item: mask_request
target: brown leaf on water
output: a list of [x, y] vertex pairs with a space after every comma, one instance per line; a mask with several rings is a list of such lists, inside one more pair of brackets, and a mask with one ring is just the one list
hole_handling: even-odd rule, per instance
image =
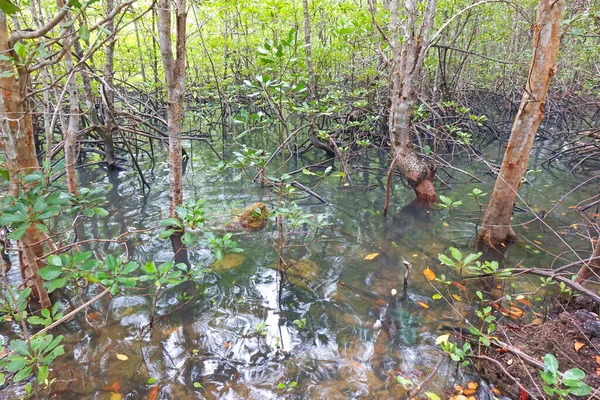
[[104, 391], [117, 392], [120, 390], [120, 381], [118, 380], [112, 384], [103, 388]]
[[577, 353], [579, 350], [585, 346], [585, 343], [579, 342], [575, 342], [574, 344], [574, 348]]
[[155, 385], [149, 390], [148, 395], [148, 400], [156, 400], [158, 396], [159, 390], [159, 389], [158, 385]]
[[429, 305], [423, 302], [419, 302], [418, 300], [417, 304], [418, 304], [422, 307], [426, 309], [430, 308], [429, 307]]
[[429, 281], [433, 281], [436, 277], [436, 275], [431, 269], [427, 267], [423, 272], [425, 276]]
[[367, 254], [364, 259], [367, 260], [372, 260], [379, 256], [379, 253], [369, 253], [371, 254]]

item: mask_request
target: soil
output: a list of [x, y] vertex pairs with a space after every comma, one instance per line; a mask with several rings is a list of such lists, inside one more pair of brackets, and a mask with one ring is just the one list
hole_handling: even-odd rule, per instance
[[[556, 310], [554, 318], [538, 325], [513, 326], [509, 325], [498, 327], [497, 336], [500, 340], [513, 346], [542, 363], [542, 358], [550, 352], [558, 359], [559, 370], [563, 372], [572, 368], [578, 368], [584, 371], [586, 375], [585, 382], [592, 387], [592, 394], [600, 385], [600, 322], [596, 313], [587, 311], [591, 308], [597, 310], [598, 306], [592, 306], [583, 296], [567, 305], [559, 304], [560, 310]], [[484, 354], [498, 362], [480, 359], [479, 371], [482, 376], [512, 399], [536, 398], [541, 399], [551, 398], [542, 390], [543, 383], [538, 368], [528, 363], [517, 355], [491, 346]]]

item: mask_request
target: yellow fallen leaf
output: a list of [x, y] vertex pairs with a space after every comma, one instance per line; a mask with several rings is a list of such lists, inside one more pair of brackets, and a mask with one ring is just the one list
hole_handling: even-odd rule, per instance
[[517, 301], [525, 298], [524, 297], [523, 295], [519, 295], [515, 298]]
[[533, 242], [539, 245], [542, 245], [543, 243], [537, 240], [533, 240]]
[[469, 382], [468, 384], [468, 388], [474, 390], [478, 388], [478, 383], [476, 382]]
[[124, 361], [128, 360], [128, 356], [127, 356], [123, 354], [118, 354], [116, 355], [119, 360]]
[[418, 304], [424, 308], [426, 309], [429, 308], [429, 305], [425, 304], [427, 303], [421, 302], [417, 302], [417, 304]]
[[446, 222], [444, 222], [443, 225], [445, 227], [449, 227], [449, 224]]
[[535, 325], [539, 325], [543, 323], [543, 319], [541, 318], [536, 318], [530, 322], [532, 323], [530, 324]]
[[367, 254], [364, 259], [367, 260], [372, 260], [376, 258], [378, 255], [379, 257], [379, 253], [369, 253], [371, 254]]
[[435, 341], [436, 345], [438, 345], [442, 343], [447, 343], [449, 339], [450, 335], [451, 334], [443, 334], [445, 335], [438, 336]]
[[122, 395], [119, 393], [111, 393], [110, 400], [120, 400], [122, 399]]
[[461, 300], [460, 296], [456, 295], [457, 294], [452, 294], [452, 297], [457, 301], [461, 301]]
[[414, 253], [416, 254], [412, 254], [411, 257], [418, 257], [418, 254]]
[[435, 273], [429, 268], [427, 267], [423, 272], [426, 278], [431, 281], [435, 279], [436, 277]]
[[585, 344], [581, 342], [575, 342], [574, 347], [576, 352], [578, 352], [581, 348], [585, 346]]

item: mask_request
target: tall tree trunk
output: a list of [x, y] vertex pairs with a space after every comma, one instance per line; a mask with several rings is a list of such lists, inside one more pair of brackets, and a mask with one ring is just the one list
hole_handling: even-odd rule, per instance
[[[73, 61], [71, 48], [65, 53], [65, 64], [68, 75], [67, 88], [68, 86], [70, 108], [69, 109], [69, 122], [64, 137], [64, 143], [65, 165], [67, 185], [69, 192], [74, 195], [78, 195], [77, 184], [76, 164], [78, 156], [77, 151], [77, 136], [79, 129], [80, 112], [79, 105], [79, 98], [77, 90], [77, 86], [76, 73]], [[66, 39], [63, 45], [70, 46], [67, 39]], [[74, 34], [74, 31], [70, 33]]]
[[528, 161], [536, 134], [544, 115], [544, 105], [549, 87], [556, 70], [556, 62], [560, 41], [560, 30], [561, 18], [564, 5], [564, 0], [540, 0], [537, 19], [533, 29], [533, 55], [527, 82], [518, 113], [515, 118], [510, 138], [498, 177], [478, 236], [479, 240], [489, 244], [501, 243], [507, 241], [517, 240], [517, 236], [510, 225], [510, 221], [516, 196], [527, 167]]
[[182, 150], [181, 139], [182, 115], [184, 94], [186, 43], [186, 0], [176, 0], [175, 10], [176, 22], [176, 54], [175, 58], [172, 51], [171, 28], [171, 0], [158, 0], [158, 28], [159, 44], [167, 88], [167, 127], [169, 142], [169, 153], [170, 173], [169, 177], [170, 187], [170, 205], [169, 210], [171, 218], [176, 216], [175, 208], [183, 203], [182, 177]]
[[[4, 152], [10, 180], [9, 189], [9, 195], [18, 196], [20, 189], [21, 175], [25, 175], [39, 170], [39, 165], [36, 157], [32, 117], [27, 104], [24, 100], [28, 77], [27, 72], [21, 67], [18, 72], [19, 80], [14, 74], [13, 61], [0, 61], [0, 149]], [[20, 269], [25, 286], [32, 288], [32, 295], [39, 301], [41, 306], [45, 308], [51, 305], [49, 297], [37, 270], [45, 266], [42, 257], [44, 253], [43, 244], [43, 234], [32, 224], [18, 244], [20, 250]], [[10, 54], [18, 61], [18, 57], [12, 49], [8, 29], [6, 14], [0, 10], [0, 54]]]
[[423, 20], [417, 33], [417, 11], [415, 1], [407, 0], [405, 4], [407, 15], [404, 30], [404, 39], [401, 45], [398, 39], [398, 1], [392, 1], [390, 5], [392, 38], [392, 47], [394, 54], [392, 73], [392, 88], [390, 94], [391, 99], [389, 124], [390, 138], [393, 156], [398, 167], [416, 193], [418, 199], [431, 203], [436, 201], [434, 182], [436, 168], [434, 163], [421, 158], [414, 152], [411, 135], [412, 119], [418, 95], [417, 91], [419, 80], [437, 5], [437, 0], [428, 0]]
[[[104, 103], [105, 111], [105, 126], [102, 132], [102, 138], [104, 146], [105, 157], [105, 161], [109, 169], [116, 167], [115, 146], [114, 148], [113, 134], [116, 128], [116, 124], [113, 118], [114, 114], [114, 92], [113, 88], [114, 68], [114, 52], [116, 39], [113, 38], [107, 43], [105, 51], [106, 57], [105, 61], [104, 76], [106, 84], [104, 87], [104, 92], [106, 99]], [[106, 0], [106, 14], [109, 15], [113, 12], [114, 6], [114, 0]], [[114, 18], [110, 18], [105, 25], [106, 29], [113, 33], [115, 28], [114, 23]]]

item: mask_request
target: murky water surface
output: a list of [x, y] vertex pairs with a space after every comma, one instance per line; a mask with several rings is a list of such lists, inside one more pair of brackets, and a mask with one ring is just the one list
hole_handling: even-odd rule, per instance
[[[164, 291], [157, 304], [158, 319], [149, 333], [139, 334], [148, 323], [154, 300], [143, 290], [128, 290], [125, 294], [99, 301], [83, 316], [57, 330], [66, 336], [66, 354], [55, 362], [50, 376], [58, 378], [47, 395], [63, 399], [149, 398], [158, 388], [158, 398], [289, 399], [406, 398], [408, 389], [421, 383], [441, 359], [441, 367], [426, 389], [445, 397], [452, 394], [452, 386], [477, 379], [469, 368], [458, 368], [435, 346], [435, 339], [450, 327], [465, 327], [464, 318], [474, 318], [473, 301], [477, 289], [487, 297], [536, 291], [540, 278], [524, 275], [513, 281], [466, 280], [466, 291], [453, 284], [430, 283], [422, 273], [426, 267], [450, 281], [460, 280], [459, 271], [440, 266], [436, 256], [454, 245], [465, 253], [473, 252], [476, 225], [481, 215], [473, 198], [467, 195], [475, 187], [491, 194], [494, 177], [482, 162], [453, 161], [455, 165], [483, 178], [483, 185], [452, 169], [439, 175], [452, 190], [440, 185], [440, 193], [464, 203], [455, 210], [423, 210], [410, 204], [413, 194], [396, 178], [389, 217], [383, 218], [384, 183], [388, 165], [387, 155], [370, 149], [351, 161], [354, 186], [341, 186], [337, 177], [324, 180], [314, 190], [330, 204], [326, 205], [302, 193], [295, 201], [304, 211], [324, 215], [333, 229], [322, 229], [312, 241], [304, 226], [289, 236], [285, 256], [294, 263], [290, 281], [282, 284], [280, 274], [275, 270], [277, 229], [273, 220], [262, 231], [234, 235], [244, 253], [231, 255], [202, 278], [200, 294], [182, 308], [174, 289]], [[152, 169], [149, 160], [142, 162], [152, 189], [144, 197], [134, 172], [123, 172], [108, 179], [103, 169], [81, 171], [80, 178], [86, 185], [106, 187], [108, 218], [91, 221], [81, 233], [88, 237], [114, 238], [124, 232], [156, 226], [168, 208], [168, 165], [163, 154]], [[591, 248], [569, 207], [587, 197], [593, 187], [568, 197], [546, 220], [548, 226], [535, 221], [518, 228], [523, 242], [508, 249], [503, 265], [541, 267], [564, 264], [574, 258], [569, 249], [578, 250], [583, 258]], [[241, 207], [262, 200], [272, 209], [278, 197], [247, 179], [235, 180], [232, 172], [224, 178], [207, 174], [207, 168], [219, 160], [202, 142], [194, 142], [185, 178], [185, 199], [206, 199], [208, 211], [221, 208], [224, 202], [238, 201]], [[539, 166], [559, 144], [539, 141], [530, 164], [529, 183], [521, 191], [519, 204], [529, 212], [515, 212], [515, 223], [530, 221], [543, 209], [548, 210], [581, 180], [560, 169], [545, 170]], [[159, 240], [157, 231], [127, 236], [129, 256], [138, 263], [169, 261], [173, 256], [169, 241]], [[545, 290], [527, 296], [525, 302], [501, 302], [503, 308], [519, 307], [524, 322], [543, 316]], [[210, 264], [210, 251], [198, 248], [189, 251], [193, 264]], [[405, 270], [402, 259], [413, 264], [405, 301], [400, 298]], [[123, 252], [122, 247], [105, 244], [93, 247], [98, 255]], [[289, 170], [320, 161], [320, 154], [310, 154]], [[486, 157], [494, 159], [503, 145], [496, 143], [487, 148]], [[297, 179], [307, 185], [318, 181], [299, 173]], [[85, 299], [96, 293], [96, 289], [82, 292]], [[1, 397], [18, 398], [17, 393], [2, 393]], [[372, 261], [364, 258], [371, 253], [380, 253]], [[438, 289], [444, 298], [432, 300]], [[405, 387], [397, 382], [397, 376], [404, 378]], [[116, 354], [127, 355], [127, 360], [119, 360]], [[479, 398], [487, 398], [483, 389]]]

